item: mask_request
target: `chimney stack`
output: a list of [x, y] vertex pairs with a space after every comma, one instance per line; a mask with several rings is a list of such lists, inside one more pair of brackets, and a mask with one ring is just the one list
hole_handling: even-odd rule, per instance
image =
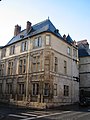
[[32, 23], [28, 21], [27, 22], [26, 28], [27, 34], [31, 28], [31, 25]]
[[17, 23], [17, 25], [15, 25], [14, 34], [14, 36], [16, 36], [20, 33], [21, 29], [21, 25], [20, 27]]
[[66, 35], [64, 33], [63, 37], [65, 41], [66, 39]]

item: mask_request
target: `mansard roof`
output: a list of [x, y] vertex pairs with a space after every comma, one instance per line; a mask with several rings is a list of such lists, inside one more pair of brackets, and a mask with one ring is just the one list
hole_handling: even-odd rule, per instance
[[50, 32], [57, 36], [57, 37], [62, 38], [60, 39], [67, 43], [71, 45], [72, 45], [73, 41], [71, 37], [70, 36], [69, 34], [66, 38], [66, 39], [63, 38], [59, 32], [59, 30], [55, 28], [55, 27], [49, 19], [47, 19], [39, 23], [32, 26], [31, 27], [31, 28], [28, 33], [26, 29], [25, 29], [21, 31], [20, 32], [19, 34], [15, 36], [4, 46], [3, 47], [10, 45], [23, 40], [29, 37], [31, 37], [44, 32]]
[[15, 42], [19, 41], [28, 37], [31, 37], [35, 35], [39, 34], [43, 32], [47, 32], [45, 31], [50, 32], [51, 32], [56, 35], [56, 36], [61, 37], [60, 33], [58, 31], [55, 27], [48, 18], [47, 20], [44, 21], [39, 23], [32, 26], [31, 29], [27, 35], [27, 33], [26, 29], [25, 29], [18, 34], [18, 35], [13, 37], [7, 44], [8, 45], [9, 45]]

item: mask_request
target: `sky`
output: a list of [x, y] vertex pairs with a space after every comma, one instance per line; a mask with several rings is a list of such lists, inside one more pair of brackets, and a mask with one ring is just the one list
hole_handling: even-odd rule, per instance
[[90, 44], [90, 0], [3, 0], [1, 1], [0, 2], [0, 46], [3, 46], [7, 44], [14, 35], [14, 28], [17, 24], [21, 26], [21, 30], [25, 29], [26, 27], [26, 22], [29, 21], [34, 25], [35, 24], [45, 20], [49, 18], [56, 28], [59, 29], [60, 34], [63, 36], [64, 34], [68, 35], [69, 34], [73, 40], [79, 41], [82, 40], [87, 39]]

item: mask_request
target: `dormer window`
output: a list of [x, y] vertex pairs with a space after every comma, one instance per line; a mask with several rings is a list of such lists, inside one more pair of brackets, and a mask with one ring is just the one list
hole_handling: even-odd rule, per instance
[[15, 45], [14, 45], [10, 47], [10, 55], [16, 54], [15, 53]]
[[28, 47], [27, 45], [27, 41], [23, 42], [21, 44], [21, 52], [27, 51]]
[[38, 37], [34, 39], [33, 44], [33, 48], [37, 48], [42, 46], [42, 41], [41, 37]]

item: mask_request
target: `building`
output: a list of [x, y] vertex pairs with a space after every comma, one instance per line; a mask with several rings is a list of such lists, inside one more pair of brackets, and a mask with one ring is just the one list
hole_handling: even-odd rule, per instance
[[21, 31], [21, 26], [17, 25], [15, 27], [14, 33], [14, 37], [4, 46], [1, 48], [0, 55], [0, 87], [0, 100], [3, 101], [7, 100], [9, 102], [14, 104], [25, 105], [32, 107], [37, 107], [42, 108], [61, 105], [70, 104], [77, 102], [78, 102], [79, 98], [79, 81], [78, 60], [78, 55], [76, 43], [71, 38], [69, 34], [66, 38], [66, 34], [62, 37], [59, 32], [59, 30], [55, 28], [55, 27], [49, 19], [46, 20], [32, 26], [31, 22], [28, 21], [25, 29]]
[[90, 55], [89, 42], [88, 44], [87, 40], [82, 40], [77, 42], [78, 47], [79, 59], [79, 68], [80, 82], [80, 97], [90, 97]]

